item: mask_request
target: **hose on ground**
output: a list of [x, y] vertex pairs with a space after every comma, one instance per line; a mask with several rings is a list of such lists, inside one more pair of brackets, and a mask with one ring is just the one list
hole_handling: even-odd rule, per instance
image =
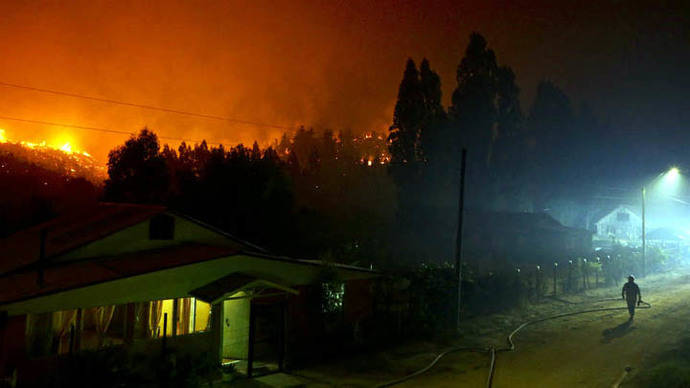
[[[608, 311], [627, 310], [627, 307], [613, 307], [609, 308], [601, 308], [584, 310], [556, 315], [527, 321], [522, 323], [507, 336], [508, 347], [497, 349], [493, 347], [484, 348], [466, 347], [455, 347], [438, 354], [432, 362], [423, 368], [401, 378], [375, 386], [378, 388], [388, 387], [399, 384], [418, 376], [426, 372], [435, 366], [441, 358], [451, 353], [461, 351], [488, 352], [490, 355], [490, 361], [489, 372], [486, 384], [486, 388], [492, 388], [496, 362], [496, 353], [501, 352], [516, 351], [516, 346], [512, 338], [525, 327], [534, 324], [554, 319], [581, 314]], [[621, 300], [617, 298], [609, 298], [590, 302], [587, 303], [596, 303], [608, 301]], [[651, 304], [641, 301], [639, 302], [645, 306], [638, 307], [642, 309], [647, 309], [651, 308]]]
[[443, 352], [437, 355], [432, 362], [425, 367], [408, 375], [401, 378], [384, 383], [376, 386], [377, 388], [381, 388], [388, 387], [399, 384], [405, 381], [409, 380], [426, 372], [435, 366], [438, 361], [446, 355], [455, 352], [462, 351], [485, 352], [488, 350], [484, 348], [462, 347], [454, 347]]
[[[520, 325], [508, 335], [507, 340], [508, 344], [509, 344], [508, 348], [503, 348], [497, 350], [499, 351], [515, 351], [515, 346], [512, 338], [516, 334], [522, 329], [527, 326], [549, 320], [554, 319], [586, 313], [606, 311], [627, 310], [627, 307], [613, 307], [611, 308], [601, 308], [585, 310], [561, 314], [533, 320], [524, 322]], [[646, 309], [651, 308], [650, 304], [646, 302], [640, 302], [646, 306], [640, 307]], [[618, 300], [617, 298], [612, 300]]]
[[[490, 347], [490, 370], [494, 370], [495, 367], [496, 351], [494, 347]], [[486, 386], [491, 388], [493, 381], [493, 373], [489, 373], [487, 380]]]

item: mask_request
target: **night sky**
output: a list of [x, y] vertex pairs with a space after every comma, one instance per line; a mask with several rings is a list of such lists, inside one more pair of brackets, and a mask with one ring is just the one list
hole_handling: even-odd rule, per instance
[[[522, 91], [523, 109], [527, 112], [539, 80], [551, 79], [571, 96], [576, 107], [585, 101], [621, 138], [621, 144], [612, 144], [612, 149], [623, 146], [639, 164], [649, 159], [663, 166], [685, 152], [690, 91], [690, 6], [652, 1], [533, 2], [441, 1], [353, 1], [271, 2], [93, 1], [47, 2], [3, 1], [0, 6], [0, 81], [291, 127], [301, 124], [323, 128], [385, 131], [389, 126], [405, 59], [427, 57], [442, 78], [446, 103], [455, 85], [455, 71], [472, 31], [482, 32], [496, 52], [500, 63], [513, 67]], [[280, 135], [281, 129], [234, 124], [0, 87], [0, 115], [115, 129], [135, 132], [146, 124], [161, 135], [233, 143], [259, 141], [265, 144]], [[104, 160], [108, 150], [124, 141], [126, 136], [0, 121], [10, 138], [36, 141], [60, 137]]]

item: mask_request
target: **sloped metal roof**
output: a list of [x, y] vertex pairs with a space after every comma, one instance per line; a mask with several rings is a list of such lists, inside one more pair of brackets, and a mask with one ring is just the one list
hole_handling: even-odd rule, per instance
[[227, 296], [233, 295], [241, 291], [254, 290], [259, 289], [259, 292], [269, 290], [275, 290], [295, 294], [299, 293], [294, 289], [269, 280], [264, 279], [242, 273], [233, 273], [193, 290], [189, 294], [207, 303], [215, 303]]

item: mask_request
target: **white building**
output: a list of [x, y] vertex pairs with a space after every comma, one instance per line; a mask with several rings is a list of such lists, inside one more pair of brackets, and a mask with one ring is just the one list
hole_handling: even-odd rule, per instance
[[620, 205], [605, 215], [595, 222], [596, 229], [594, 237], [599, 240], [604, 240], [624, 242], [632, 242], [641, 240], [642, 228], [642, 219], [626, 205]]

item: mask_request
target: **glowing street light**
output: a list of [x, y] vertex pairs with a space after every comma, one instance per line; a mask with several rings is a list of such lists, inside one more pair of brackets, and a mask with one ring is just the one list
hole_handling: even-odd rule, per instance
[[[659, 175], [657, 179], [661, 178], [656, 186], [656, 188], [660, 193], [671, 196], [677, 193], [680, 186], [681, 177], [679, 169], [676, 167], [671, 167], [669, 170]], [[644, 185], [642, 188], [642, 272], [643, 270], [642, 277], [646, 276], [646, 219], [645, 215], [646, 195], [646, 188]]]

